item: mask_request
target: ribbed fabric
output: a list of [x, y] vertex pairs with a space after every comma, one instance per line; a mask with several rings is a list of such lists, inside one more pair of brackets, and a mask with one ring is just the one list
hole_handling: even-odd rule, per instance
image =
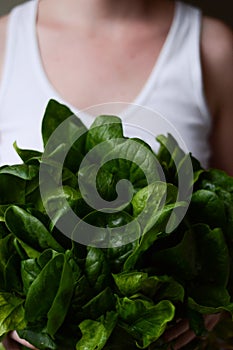
[[[127, 136], [136, 136], [144, 138], [156, 151], [157, 145], [153, 137], [161, 133], [165, 134], [169, 132], [175, 136], [183, 149], [190, 152], [199, 159], [203, 166], [207, 168], [210, 155], [208, 140], [211, 124], [211, 117], [204, 97], [200, 57], [200, 46], [201, 14], [199, 10], [177, 1], [173, 21], [168, 35], [158, 58], [150, 75], [141, 91], [129, 107], [123, 103], [120, 115], [124, 123], [124, 128]], [[85, 125], [89, 127], [95, 114], [106, 113], [113, 114], [116, 104], [109, 104], [83, 112], [72, 106], [62, 98], [48, 80], [41, 61], [36, 32], [36, 20], [38, 0], [32, 0], [14, 8], [10, 15], [7, 34], [7, 44], [5, 60], [0, 88], [0, 164], [7, 164], [20, 163], [20, 161], [12, 145], [15, 140], [19, 147], [42, 150], [41, 125], [43, 114], [49, 99], [53, 98], [66, 105], [81, 118]]]

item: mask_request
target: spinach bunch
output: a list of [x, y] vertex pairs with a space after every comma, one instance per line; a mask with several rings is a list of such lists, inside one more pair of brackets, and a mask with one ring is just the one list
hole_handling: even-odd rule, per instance
[[[157, 137], [161, 147], [156, 155], [141, 139], [129, 139], [124, 136], [120, 119], [114, 116], [98, 116], [88, 131], [77, 117], [64, 125], [55, 141], [48, 143], [53, 132], [73, 113], [66, 107], [51, 99], [46, 109], [42, 126], [42, 137], [47, 150], [46, 154], [31, 150], [23, 150], [13, 145], [24, 163], [0, 168], [0, 337], [4, 337], [9, 331], [14, 330], [39, 349], [65, 350], [167, 349], [168, 344], [164, 343], [162, 336], [165, 330], [173, 326], [179, 317], [189, 318], [190, 325], [197, 335], [205, 334], [203, 315], [225, 311], [233, 314], [233, 179], [221, 171], [214, 169], [207, 171], [201, 168], [199, 162], [190, 155], [185, 155], [171, 135]], [[106, 238], [96, 231], [86, 246], [76, 239], [82, 227], [78, 224], [71, 236], [64, 235], [59, 224], [63, 222], [68, 226], [70, 208], [82, 222], [105, 229]], [[84, 197], [78, 179], [82, 180], [90, 194], [96, 190], [103, 200], [111, 204], [108, 211], [91, 207], [99, 204], [98, 200], [88, 203]], [[184, 187], [187, 194], [178, 195], [179, 173], [187, 174], [192, 171], [192, 182], [187, 182]], [[46, 173], [45, 194], [41, 196], [41, 164]], [[117, 192], [117, 183], [126, 179], [131, 185], [122, 182], [122, 193]], [[64, 157], [64, 165], [59, 176], [59, 160]], [[96, 243], [102, 240], [110, 244], [100, 247]], [[183, 218], [180, 214], [185, 207], [187, 211]], [[186, 163], [191, 158], [192, 170]], [[161, 169], [165, 176], [162, 182], [160, 175]], [[87, 154], [92, 154], [85, 163]], [[57, 185], [61, 182], [63, 191]]]

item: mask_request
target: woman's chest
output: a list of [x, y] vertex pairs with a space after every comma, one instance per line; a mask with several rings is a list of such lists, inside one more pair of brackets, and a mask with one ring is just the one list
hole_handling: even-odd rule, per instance
[[136, 97], [142, 90], [153, 68], [158, 57], [166, 37], [165, 33], [160, 33], [160, 35], [150, 35], [144, 36], [139, 34], [137, 38], [135, 33], [135, 38], [121, 37], [111, 39], [109, 35], [101, 37], [93, 35], [85, 38], [86, 37], [72, 35], [68, 36], [55, 34], [55, 36], [42, 33], [40, 40], [40, 49], [43, 65], [47, 76], [50, 82], [58, 93], [67, 101], [78, 108], [82, 109], [95, 104], [120, 101], [129, 102], [134, 101]]

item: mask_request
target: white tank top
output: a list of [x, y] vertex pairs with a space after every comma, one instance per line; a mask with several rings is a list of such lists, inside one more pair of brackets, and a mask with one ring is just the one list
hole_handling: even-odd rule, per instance
[[[203, 166], [207, 168], [210, 155], [210, 149], [208, 139], [211, 126], [211, 119], [204, 96], [200, 58], [200, 43], [201, 15], [199, 10], [177, 1], [172, 26], [171, 27], [163, 47], [151, 73], [140, 93], [129, 108], [122, 104], [122, 111], [120, 115], [125, 125], [126, 136], [136, 136], [146, 139], [155, 150], [157, 145], [152, 144], [156, 135], [169, 132], [175, 136], [183, 149], [190, 152], [199, 159]], [[48, 101], [52, 98], [70, 107], [72, 111], [78, 115], [88, 128], [93, 120], [93, 115], [105, 113], [114, 114], [114, 104], [106, 105], [93, 112], [93, 110], [84, 113], [68, 103], [62, 98], [48, 80], [41, 61], [36, 32], [36, 20], [38, 0], [32, 0], [14, 8], [11, 12], [8, 25], [6, 54], [0, 90], [0, 164], [19, 164], [20, 160], [12, 146], [14, 141], [22, 148], [42, 150], [41, 125], [43, 114]], [[130, 125], [138, 125], [138, 132]], [[143, 109], [139, 106], [147, 108]]]

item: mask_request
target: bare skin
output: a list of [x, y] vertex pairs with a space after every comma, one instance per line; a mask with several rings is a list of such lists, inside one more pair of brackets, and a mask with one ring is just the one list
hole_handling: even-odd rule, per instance
[[232, 138], [233, 130], [233, 101], [232, 97], [233, 85], [233, 73], [232, 69], [233, 63], [233, 36], [232, 31], [219, 21], [209, 18], [204, 20], [203, 24], [202, 43], [202, 48], [203, 73], [206, 95], [210, 110], [213, 116], [213, 128], [211, 136], [211, 143], [213, 155], [210, 166], [222, 169], [229, 173], [233, 177], [233, 160], [232, 162], [233, 146]]
[[[41, 2], [38, 18], [38, 35], [42, 60], [49, 79], [63, 97], [73, 105], [81, 109], [98, 103], [120, 101], [126, 102], [134, 100], [149, 76], [169, 30], [173, 16], [173, 3], [168, 2], [166, 9], [158, 7], [159, 13], [156, 7], [153, 11], [142, 6], [143, 1], [135, 1], [134, 14], [130, 12], [132, 1], [122, 2], [114, 3], [113, 8], [105, 6], [112, 1], [91, 1], [91, 6], [83, 1], [72, 3], [72, 11], [78, 15], [70, 18], [66, 3], [62, 9], [63, 15], [55, 14], [51, 17], [47, 8], [46, 0]], [[56, 6], [54, 0], [50, 0], [51, 9]], [[154, 22], [159, 22], [155, 27]], [[56, 44], [59, 39], [59, 46]], [[69, 74], [68, 69], [73, 73]]]
[[[189, 329], [189, 324], [187, 320], [181, 320], [176, 324], [178, 325], [170, 330], [165, 332], [163, 337], [166, 342], [176, 341], [173, 345], [173, 350], [178, 350], [182, 348], [182, 347], [186, 345], [196, 337], [193, 331]], [[20, 350], [19, 343], [28, 347], [33, 350], [38, 350], [27, 342], [19, 337], [15, 331], [12, 332], [4, 339], [3, 344], [7, 350]], [[218, 314], [219, 315], [207, 315], [205, 318], [205, 325], [207, 330], [212, 330], [219, 321], [222, 315]]]
[[[127, 0], [88, 0], [40, 0], [37, 24], [37, 30], [41, 56], [45, 71], [51, 83], [64, 99], [80, 109], [96, 104], [111, 101], [134, 101], [148, 77], [157, 59], [168, 34], [174, 14], [174, 4], [166, 0]], [[233, 87], [232, 67], [233, 59], [233, 43], [232, 32], [222, 23], [214, 19], [204, 18], [203, 22], [201, 42], [201, 51], [205, 92], [210, 112], [213, 118], [213, 127], [211, 137], [211, 143], [213, 151], [211, 165], [224, 170], [233, 176], [233, 164], [232, 160], [233, 148], [232, 136], [233, 132], [233, 101], [231, 94]], [[176, 339], [175, 349], [179, 349], [193, 339], [194, 335], [189, 329], [188, 321], [182, 321], [171, 331], [165, 335], [168, 341]], [[4, 59], [7, 17], [0, 19], [0, 77]], [[5, 341], [6, 348], [13, 350], [19, 350], [18, 343], [8, 337]], [[210, 329], [219, 319], [215, 316], [208, 316], [206, 322]], [[10, 334], [16, 341], [20, 341], [15, 332]], [[96, 64], [98, 60], [98, 70]]]
[[29, 348], [30, 349], [35, 350], [37, 349], [26, 341], [20, 338], [16, 332], [17, 331], [11, 331], [5, 339], [4, 337], [3, 343], [4, 347], [8, 350], [21, 350], [21, 348], [19, 344], [23, 345]]

